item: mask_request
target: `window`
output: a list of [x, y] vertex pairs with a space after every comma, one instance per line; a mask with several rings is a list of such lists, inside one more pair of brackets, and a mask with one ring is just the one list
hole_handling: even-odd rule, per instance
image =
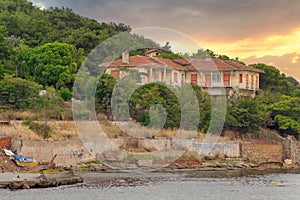
[[255, 76], [251, 75], [251, 89], [254, 89], [254, 77]]
[[230, 87], [230, 74], [225, 74], [224, 73], [223, 78], [224, 87]]
[[183, 86], [185, 79], [185, 75], [183, 74], [181, 74], [181, 83]]
[[221, 82], [221, 75], [219, 74], [212, 74], [212, 82]]
[[119, 79], [120, 77], [120, 70], [112, 70], [112, 72], [111, 73], [114, 78]]
[[178, 81], [177, 73], [175, 71], [173, 75], [174, 76], [173, 81], [175, 83], [179, 82]]
[[240, 74], [239, 77], [239, 83], [243, 83], [243, 74]]
[[205, 77], [205, 86], [207, 87], [211, 87], [211, 74], [206, 74]]
[[164, 71], [161, 71], [161, 82], [165, 81], [164, 80]]
[[246, 89], [250, 88], [249, 87], [249, 76], [250, 75], [246, 74]]
[[259, 89], [259, 78], [260, 77], [256, 76], [256, 89]]
[[197, 86], [197, 74], [191, 74], [191, 84], [194, 84], [192, 85]]

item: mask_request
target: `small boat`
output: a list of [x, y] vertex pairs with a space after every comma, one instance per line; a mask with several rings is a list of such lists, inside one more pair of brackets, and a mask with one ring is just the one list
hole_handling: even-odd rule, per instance
[[5, 154], [19, 166], [37, 166], [37, 164], [38, 164], [34, 158], [30, 157], [23, 156], [19, 155], [15, 155], [11, 150], [8, 150], [4, 149]]
[[18, 166], [37, 166], [37, 163], [35, 159], [30, 157], [15, 155], [11, 156], [13, 157], [13, 159]]

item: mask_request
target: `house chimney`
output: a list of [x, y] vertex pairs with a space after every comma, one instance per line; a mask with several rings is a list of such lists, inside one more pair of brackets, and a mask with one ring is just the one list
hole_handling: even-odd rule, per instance
[[236, 57], [236, 62], [239, 63], [239, 57]]
[[129, 64], [129, 54], [127, 50], [123, 53], [122, 54], [122, 64]]

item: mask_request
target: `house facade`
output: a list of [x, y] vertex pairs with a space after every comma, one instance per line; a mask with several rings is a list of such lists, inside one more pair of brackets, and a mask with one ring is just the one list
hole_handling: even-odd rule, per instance
[[260, 70], [241, 64], [237, 61], [226, 61], [218, 59], [207, 58], [203, 59], [181, 59], [171, 60], [158, 57], [160, 51], [156, 50], [151, 50], [143, 56], [134, 56], [130, 57], [128, 52], [123, 53], [121, 59], [108, 64], [101, 64], [100, 67], [106, 67], [106, 73], [110, 74], [118, 79], [122, 78], [131, 68], [141, 73], [141, 84], [147, 84], [153, 82], [161, 82], [166, 84], [180, 87], [181, 86], [188, 83], [198, 86], [204, 89], [215, 90], [222, 88], [225, 88], [229, 95], [233, 91], [239, 91], [239, 93], [249, 96], [254, 96], [257, 90], [259, 90], [259, 75], [265, 71]]

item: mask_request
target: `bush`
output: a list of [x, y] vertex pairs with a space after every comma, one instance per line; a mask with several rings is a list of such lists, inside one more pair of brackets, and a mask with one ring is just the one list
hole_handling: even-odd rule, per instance
[[62, 88], [59, 93], [60, 93], [60, 96], [64, 101], [68, 101], [72, 99], [72, 92], [67, 88]]
[[22, 124], [30, 127], [28, 128], [33, 131], [39, 135], [45, 138], [49, 138], [51, 135], [51, 130], [50, 126], [45, 124], [41, 124], [34, 122], [30, 120], [24, 120]]

